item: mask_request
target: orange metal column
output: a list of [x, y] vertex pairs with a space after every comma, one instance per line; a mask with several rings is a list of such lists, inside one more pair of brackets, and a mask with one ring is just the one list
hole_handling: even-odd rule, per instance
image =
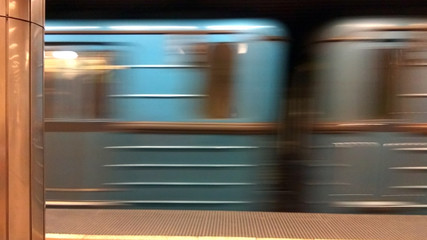
[[44, 200], [43, 171], [42, 93], [43, 75], [44, 0], [0, 0], [0, 240], [6, 239], [10, 240], [17, 239], [21, 240], [32, 239], [36, 240], [44, 238]]

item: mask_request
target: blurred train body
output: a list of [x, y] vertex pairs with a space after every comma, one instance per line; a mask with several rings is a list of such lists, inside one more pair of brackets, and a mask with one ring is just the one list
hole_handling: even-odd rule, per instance
[[290, 117], [299, 131], [299, 140], [298, 155], [303, 163], [301, 181], [302, 196], [301, 201], [307, 211], [315, 212], [376, 213], [425, 214], [427, 205], [427, 159], [426, 155], [427, 147], [426, 127], [427, 117], [427, 84], [425, 84], [427, 60], [427, 26], [425, 20], [409, 19], [355, 19], [334, 23], [323, 29], [312, 43], [310, 49], [310, 61], [299, 68], [299, 84], [294, 105], [290, 107]]
[[103, 207], [237, 210], [271, 210], [274, 179], [271, 175], [277, 158], [275, 146], [286, 72], [287, 33], [283, 26], [268, 20], [189, 20], [185, 21], [60, 21], [47, 23], [45, 41], [45, 129], [46, 193], [47, 207]]
[[[285, 103], [281, 103], [286, 85], [288, 45], [286, 29], [275, 22], [264, 20], [113, 21], [60, 21], [47, 23], [45, 63], [46, 67], [45, 95], [46, 195], [47, 207], [93, 207], [239, 210], [268, 210], [351, 213], [427, 214], [427, 160], [426, 156], [427, 84], [423, 84], [427, 63], [427, 25], [424, 19], [385, 18], [381, 19], [356, 19], [336, 22], [325, 27], [309, 44], [306, 62], [296, 68]], [[287, 111], [284, 121], [280, 120], [283, 110]]]

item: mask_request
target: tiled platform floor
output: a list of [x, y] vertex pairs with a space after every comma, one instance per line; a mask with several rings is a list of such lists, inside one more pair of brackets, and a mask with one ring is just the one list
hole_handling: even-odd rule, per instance
[[128, 240], [132, 239], [151, 240], [161, 240], [165, 239], [174, 240], [215, 240], [224, 239], [231, 240], [237, 239], [241, 240], [268, 239], [350, 239], [423, 240], [427, 239], [427, 216], [375, 215], [314, 214], [306, 213], [249, 212], [217, 211], [150, 210], [111, 210], [79, 209], [47, 209], [46, 214], [46, 240], [63, 239], [105, 239]]

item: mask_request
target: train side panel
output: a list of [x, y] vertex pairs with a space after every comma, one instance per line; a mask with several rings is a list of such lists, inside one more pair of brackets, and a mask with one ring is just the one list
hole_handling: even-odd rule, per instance
[[[276, 130], [283, 90], [287, 44], [285, 31], [281, 26], [269, 21], [242, 21], [238, 25], [224, 21], [198, 21], [182, 23], [168, 22], [161, 23], [160, 32], [147, 32], [140, 26], [148, 26], [148, 22], [132, 22], [133, 29], [142, 29], [140, 33], [104, 32], [98, 34], [81, 32], [68, 34], [57, 30], [46, 36], [48, 57], [56, 51], [71, 51], [79, 54], [75, 63], [60, 63], [53, 56], [51, 73], [56, 74], [47, 79], [47, 105], [51, 110], [46, 119], [47, 205], [53, 207], [101, 207], [248, 210], [271, 210], [273, 180], [268, 174], [276, 160]], [[102, 29], [113, 26], [128, 26], [125, 22], [110, 22], [98, 27]], [[197, 26], [198, 31], [183, 33], [175, 29]], [[67, 23], [51, 23], [55, 28]], [[84, 23], [86, 27], [96, 23]], [[159, 28], [159, 22], [154, 28]]]

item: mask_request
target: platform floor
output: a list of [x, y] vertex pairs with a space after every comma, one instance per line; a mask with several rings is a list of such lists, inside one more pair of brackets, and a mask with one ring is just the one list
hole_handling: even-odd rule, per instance
[[247, 212], [219, 211], [148, 210], [117, 210], [75, 209], [46, 209], [46, 240], [67, 239], [124, 239], [159, 240], [167, 239], [172, 240], [203, 240], [236, 239], [243, 240], [266, 239], [373, 239], [396, 240], [427, 240], [427, 216], [373, 215], [316, 214], [304, 213]]

